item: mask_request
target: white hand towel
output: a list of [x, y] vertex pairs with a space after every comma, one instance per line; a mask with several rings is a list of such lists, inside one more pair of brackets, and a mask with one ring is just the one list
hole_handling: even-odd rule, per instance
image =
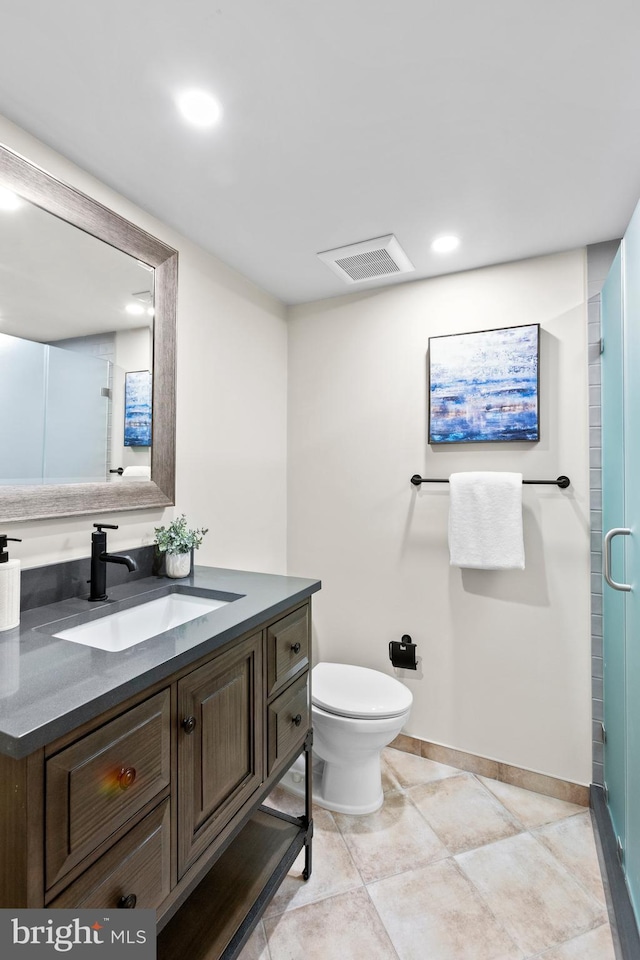
[[124, 468], [123, 479], [141, 481], [147, 481], [151, 479], [151, 470], [150, 466], [128, 466]]
[[485, 569], [525, 569], [522, 512], [522, 474], [503, 472], [466, 472], [450, 474], [449, 538], [450, 564], [458, 567]]

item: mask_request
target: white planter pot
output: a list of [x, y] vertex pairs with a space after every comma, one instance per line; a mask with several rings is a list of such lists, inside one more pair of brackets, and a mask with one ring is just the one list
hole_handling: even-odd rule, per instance
[[191, 571], [191, 552], [177, 554], [165, 554], [165, 569], [167, 577], [176, 578], [180, 578], [187, 577]]

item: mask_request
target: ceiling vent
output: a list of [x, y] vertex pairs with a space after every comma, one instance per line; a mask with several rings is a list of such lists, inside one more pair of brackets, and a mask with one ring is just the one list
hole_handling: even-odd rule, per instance
[[347, 283], [355, 283], [412, 272], [414, 267], [393, 234], [318, 253], [318, 257]]

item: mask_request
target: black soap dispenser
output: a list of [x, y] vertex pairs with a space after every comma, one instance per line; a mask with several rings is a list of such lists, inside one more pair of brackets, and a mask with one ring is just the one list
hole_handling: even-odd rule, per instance
[[19, 538], [12, 538], [0, 533], [0, 632], [17, 627], [20, 622], [20, 560], [10, 559], [7, 548], [8, 540], [20, 542]]

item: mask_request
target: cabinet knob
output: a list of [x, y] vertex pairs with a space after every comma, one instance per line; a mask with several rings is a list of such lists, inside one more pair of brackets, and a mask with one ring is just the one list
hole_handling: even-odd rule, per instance
[[302, 718], [301, 714], [298, 714], [294, 717], [292, 717], [292, 721], [294, 725], [299, 726], [300, 726], [301, 722], [302, 722]]
[[294, 654], [298, 654], [301, 648], [301, 644], [297, 642], [291, 645], [291, 650], [292, 650]]
[[196, 725], [196, 720], [195, 716], [191, 715], [183, 719], [181, 724], [184, 731], [188, 734], [192, 733], [195, 729]]
[[120, 788], [124, 790], [131, 786], [136, 778], [137, 773], [135, 767], [130, 767], [124, 768], [123, 766], [118, 775], [118, 781]]
[[135, 894], [131, 894], [127, 896], [121, 896], [117, 903], [117, 908], [127, 909], [131, 909], [135, 908], [137, 902], [137, 898]]

